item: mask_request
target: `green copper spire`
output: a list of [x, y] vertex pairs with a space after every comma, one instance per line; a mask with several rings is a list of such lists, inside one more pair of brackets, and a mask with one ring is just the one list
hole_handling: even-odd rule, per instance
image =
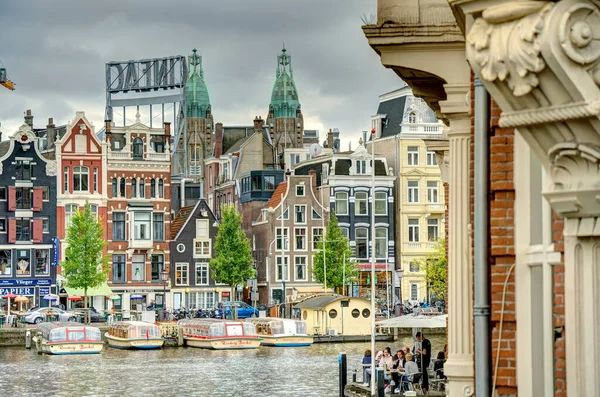
[[291, 64], [291, 56], [286, 53], [285, 45], [283, 47], [282, 52], [277, 58], [277, 63], [276, 78], [272, 92], [270, 108], [272, 108], [275, 118], [284, 118], [288, 117], [292, 118], [296, 118], [296, 113], [300, 106], [298, 94], [293, 77], [293, 72]]
[[202, 57], [197, 54], [197, 50], [193, 48], [193, 54], [188, 57], [188, 65], [189, 71], [185, 89], [186, 91], [186, 117], [193, 118], [206, 118], [208, 113], [210, 113], [210, 101], [208, 91], [204, 79], [204, 75], [202, 67]]

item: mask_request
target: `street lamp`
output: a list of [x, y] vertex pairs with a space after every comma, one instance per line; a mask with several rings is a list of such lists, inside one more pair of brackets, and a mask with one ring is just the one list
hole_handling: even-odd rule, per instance
[[163, 289], [162, 310], [162, 316], [163, 322], [166, 318], [166, 285], [169, 278], [169, 273], [165, 270], [163, 270], [160, 274], [160, 279], [163, 283]]

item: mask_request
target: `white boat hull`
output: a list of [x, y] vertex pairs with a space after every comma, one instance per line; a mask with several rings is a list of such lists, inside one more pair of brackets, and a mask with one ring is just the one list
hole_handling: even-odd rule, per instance
[[313, 337], [306, 335], [279, 335], [271, 336], [261, 335], [263, 339], [261, 343], [263, 346], [282, 347], [299, 347], [308, 346], [312, 345], [313, 341]]
[[127, 349], [158, 349], [162, 347], [164, 343], [164, 338], [145, 338], [127, 339], [115, 337], [110, 335], [106, 332], [105, 337], [109, 346], [114, 348]]
[[253, 349], [258, 348], [261, 343], [261, 338], [221, 338], [205, 339], [188, 337], [184, 337], [187, 346], [215, 350], [230, 350]]

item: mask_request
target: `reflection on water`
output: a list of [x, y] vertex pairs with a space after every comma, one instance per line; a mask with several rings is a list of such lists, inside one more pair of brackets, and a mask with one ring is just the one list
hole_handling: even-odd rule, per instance
[[[274, 348], [262, 347], [256, 350], [236, 351], [212, 351], [190, 348], [168, 348], [152, 351], [126, 351], [106, 347], [100, 355], [43, 356], [23, 348], [0, 348], [0, 395], [5, 396], [170, 396], [283, 396], [324, 397], [337, 395], [338, 381], [337, 354], [346, 351], [349, 370], [357, 368], [369, 343], [317, 344], [310, 347], [298, 348]], [[434, 354], [443, 348], [444, 341], [443, 337], [431, 337]], [[410, 336], [392, 344], [393, 349], [413, 343]], [[378, 350], [390, 343], [377, 343]]]

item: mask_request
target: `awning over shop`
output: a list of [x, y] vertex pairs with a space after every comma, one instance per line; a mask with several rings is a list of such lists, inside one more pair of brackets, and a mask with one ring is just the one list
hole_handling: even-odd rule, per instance
[[[107, 296], [112, 294], [112, 291], [106, 282], [95, 288], [88, 289], [87, 294], [89, 296]], [[78, 296], [84, 296], [84, 289], [80, 288], [74, 288], [64, 287], [68, 295], [71, 296], [77, 295]]]

